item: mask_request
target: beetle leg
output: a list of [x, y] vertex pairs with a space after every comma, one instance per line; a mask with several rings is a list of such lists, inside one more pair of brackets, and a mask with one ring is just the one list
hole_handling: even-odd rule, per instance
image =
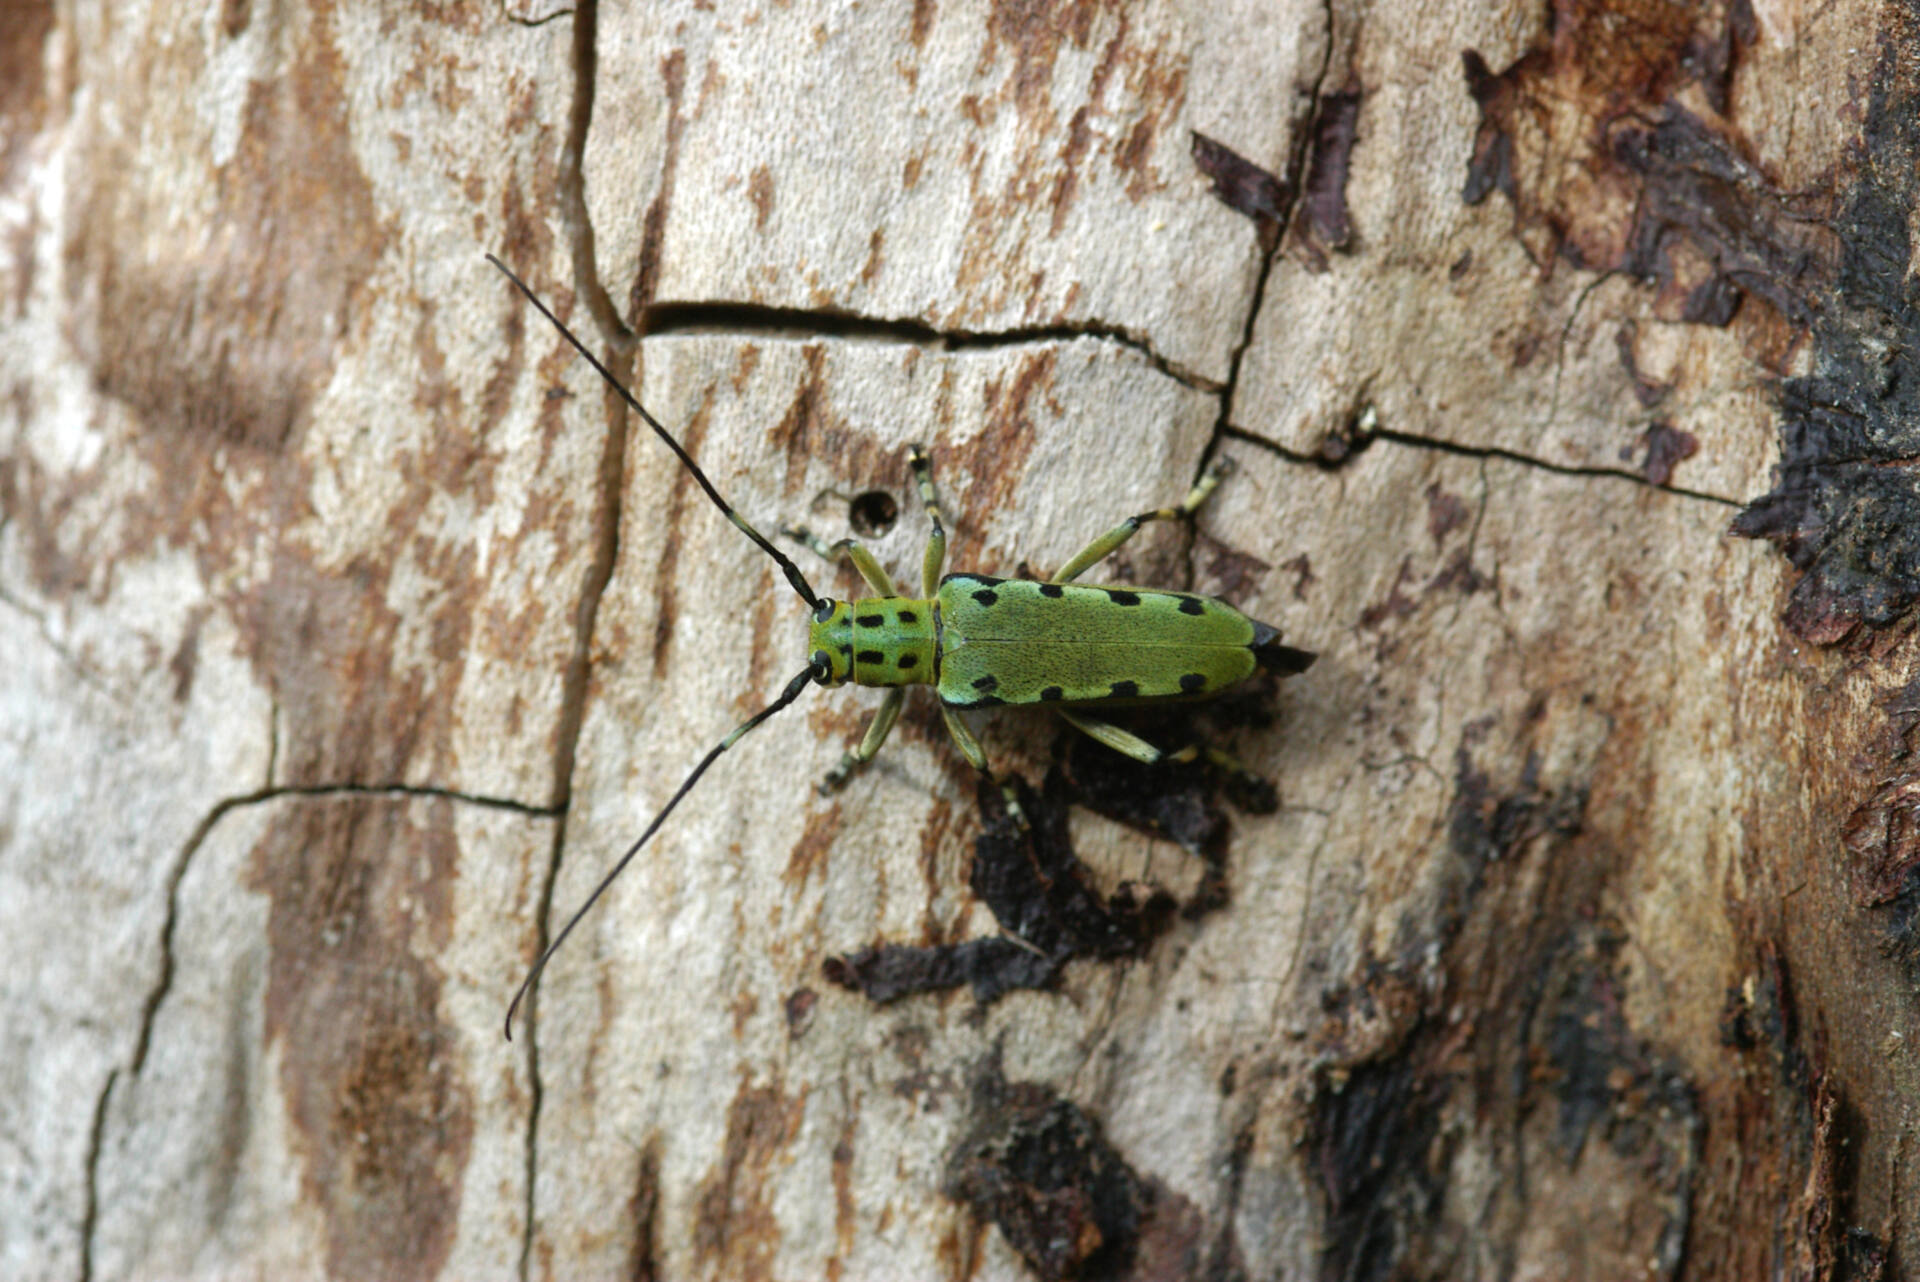
[[900, 713], [904, 701], [905, 687], [894, 687], [887, 692], [857, 746], [843, 754], [841, 761], [827, 774], [819, 786], [821, 795], [828, 795], [843, 788], [853, 773], [876, 755], [888, 737]]
[[992, 778], [985, 753], [977, 739], [952, 708], [942, 703], [943, 716], [951, 738], [965, 760], [975, 768]]
[[1157, 509], [1130, 517], [1095, 540], [1067, 562], [1050, 581], [1056, 583], [1072, 582], [1082, 573], [1104, 559], [1132, 538], [1142, 525], [1149, 522], [1181, 519], [1191, 516], [1206, 500], [1224, 477], [1230, 474], [1234, 467], [1231, 457], [1218, 456], [1178, 506]]
[[923, 564], [923, 597], [929, 599], [935, 596], [943, 570], [946, 547], [945, 521], [934, 484], [930, 459], [924, 445], [910, 445], [909, 460], [920, 501], [930, 521], [931, 530]]
[[1171, 762], [1191, 762], [1199, 756], [1200, 750], [1192, 745], [1171, 753], [1162, 750], [1133, 734], [1112, 724], [1075, 711], [1059, 709], [1059, 715], [1078, 730], [1122, 754], [1149, 765]]
[[[981, 745], [953, 708], [942, 703], [942, 711], [950, 735], [963, 757], [991, 783], [994, 779]], [[1008, 815], [1022, 831], [1028, 830], [1030, 825], [1012, 782], [1001, 781], [999, 787]]]
[[807, 547], [821, 557], [836, 562], [843, 557], [852, 563], [865, 581], [879, 596], [893, 597], [898, 595], [894, 583], [886, 570], [861, 543], [850, 538], [828, 545], [818, 536], [804, 527], [783, 527], [782, 533]]

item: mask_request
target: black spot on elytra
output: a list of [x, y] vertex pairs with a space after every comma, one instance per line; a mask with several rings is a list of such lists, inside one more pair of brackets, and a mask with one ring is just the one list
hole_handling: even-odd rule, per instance
[[1107, 595], [1112, 603], [1122, 606], [1137, 606], [1141, 604], [1141, 598], [1138, 593], [1121, 589], [1107, 589]]
[[989, 693], [997, 689], [998, 682], [996, 677], [992, 675], [987, 675], [975, 679], [972, 684], [973, 688], [984, 693]]
[[906, 610], [898, 611], [897, 618], [898, 622], [903, 625], [914, 625], [918, 623], [918, 616], [916, 612]]
[[972, 593], [973, 599], [983, 607], [994, 605], [998, 599], [997, 593], [991, 589], [981, 589]]
[[1199, 599], [1194, 597], [1183, 597], [1179, 602], [1178, 609], [1181, 613], [1198, 617], [1204, 613], [1205, 607]]
[[1208, 682], [1204, 675], [1197, 673], [1183, 674], [1179, 679], [1179, 685], [1181, 690], [1186, 693], [1195, 693], [1204, 689]]
[[885, 621], [884, 615], [878, 613], [858, 616], [855, 621], [859, 627], [876, 628], [882, 626]]
[[956, 705], [969, 708], [990, 708], [1004, 705], [1005, 700], [995, 695], [983, 695], [976, 699]]
[[878, 665], [884, 663], [885, 657], [882, 651], [876, 650], [861, 650], [856, 657], [858, 662], [863, 665]]
[[1062, 687], [1056, 685], [1044, 687], [1039, 693], [1040, 701], [1057, 701], [1062, 699], [1064, 694]]
[[1040, 585], [1039, 591], [1042, 596], [1052, 599], [1062, 598], [1065, 590], [1063, 585], [1055, 583], [1045, 583]]
[[917, 663], [917, 656], [912, 653], [904, 653], [899, 658], [897, 662], [898, 668], [904, 671], [914, 668]]
[[1138, 696], [1139, 692], [1138, 683], [1130, 680], [1125, 680], [1112, 683], [1109, 692], [1110, 696], [1116, 698], [1130, 698]]

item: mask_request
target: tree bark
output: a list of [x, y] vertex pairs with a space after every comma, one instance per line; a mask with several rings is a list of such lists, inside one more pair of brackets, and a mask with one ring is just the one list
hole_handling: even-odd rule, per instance
[[[9, 1058], [0, 1099], [0, 1273], [8, 1277], [1920, 1277], [1909, 1158], [1916, 1066], [1920, 524], [1912, 223], [1920, 157], [1920, 36], [1906, 7], [1874, 3], [1235, 4], [507, 7], [58, 6], [28, 0], [0, 31], [0, 731], [0, 885]], [[1194, 521], [1154, 524], [1086, 577], [1222, 597], [1321, 657], [1306, 674], [1128, 725], [1165, 746], [1220, 745], [1274, 791], [1201, 767], [1131, 771], [1045, 713], [1001, 708], [971, 721], [1028, 824], [964, 762], [923, 690], [874, 764], [836, 795], [815, 791], [878, 701], [870, 690], [814, 691], [726, 752], [555, 959], [507, 1043], [500, 1021], [528, 965], [708, 750], [803, 668], [805, 607], [661, 444], [482, 259], [491, 250], [525, 276], [677, 437], [746, 520], [861, 537], [912, 594], [927, 533], [905, 456], [926, 443], [949, 517], [948, 571], [1040, 577], [1125, 516], [1175, 502], [1214, 460], [1238, 465]], [[862, 596], [860, 580], [785, 542], [822, 595]]]

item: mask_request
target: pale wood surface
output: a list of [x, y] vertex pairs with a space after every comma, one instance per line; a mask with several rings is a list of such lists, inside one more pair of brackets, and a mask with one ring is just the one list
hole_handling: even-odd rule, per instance
[[[1774, 387], [1809, 359], [1786, 321], [1751, 299], [1727, 326], [1688, 322], [1655, 285], [1570, 261], [1530, 210], [1631, 213], [1617, 190], [1586, 187], [1588, 132], [1551, 115], [1521, 147], [1522, 199], [1461, 200], [1481, 118], [1461, 66], [1469, 48], [1498, 73], [1550, 39], [1540, 5], [629, 5], [599, 12], [590, 129], [579, 139], [574, 11], [551, 6], [290, 9], [150, 4], [58, 7], [8, 33], [0, 109], [0, 993], [11, 1047], [0, 1072], [0, 1276], [859, 1278], [1032, 1276], [1005, 1237], [946, 1192], [983, 1063], [1076, 1105], [1158, 1199], [1138, 1275], [1557, 1277], [1815, 1275], [1854, 1225], [1910, 1261], [1911, 988], [1848, 879], [1841, 830], [1888, 771], [1887, 711], [1912, 661], [1903, 630], [1821, 650], [1780, 626], [1794, 572], [1772, 546], [1726, 534], [1777, 459]], [[924, 530], [906, 478], [906, 445], [930, 444], [952, 522], [950, 569], [1046, 571], [1123, 515], [1176, 500], [1213, 453], [1241, 464], [1188, 534], [1159, 527], [1125, 549], [1113, 578], [1222, 593], [1322, 657], [1233, 748], [1280, 790], [1276, 814], [1232, 816], [1225, 908], [1175, 925], [1137, 962], [1073, 962], [1056, 991], [871, 1004], [823, 979], [822, 960], [877, 942], [952, 942], [998, 930], [968, 890], [975, 787], [922, 691], [877, 765], [836, 798], [814, 792], [877, 697], [816, 691], [725, 757], [547, 973], [530, 1028], [504, 1043], [499, 1018], [530, 957], [706, 749], [804, 664], [801, 603], [480, 257], [502, 254], [623, 370], [750, 520], [846, 533], [847, 495], [888, 489], [902, 514], [873, 550], [914, 585]], [[1720, 123], [1780, 192], [1842, 182], [1882, 42], [1911, 39], [1886, 8], [1758, 4]], [[1195, 130], [1283, 176], [1305, 155], [1317, 102], [1359, 91], [1344, 250], [1273, 237], [1214, 197], [1189, 152]], [[1074, 841], [1102, 889], [1132, 878], [1191, 893], [1200, 867], [1171, 843], [1077, 812]], [[1054, 740], [1048, 720], [1006, 712], [977, 724], [994, 761], [1038, 780]], [[1697, 443], [1660, 488], [1642, 468], [1654, 419]], [[1360, 423], [1381, 435], [1334, 467], [1330, 442]], [[822, 592], [854, 594], [853, 577], [801, 561]]]

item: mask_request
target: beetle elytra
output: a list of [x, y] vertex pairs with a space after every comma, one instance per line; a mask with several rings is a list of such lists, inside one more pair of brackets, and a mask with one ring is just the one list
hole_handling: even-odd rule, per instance
[[932, 685], [954, 744], [971, 766], [992, 778], [985, 752], [958, 713], [967, 709], [1011, 705], [1049, 705], [1078, 730], [1130, 757], [1148, 764], [1195, 759], [1197, 746], [1168, 753], [1089, 711], [1105, 707], [1196, 699], [1215, 695], [1263, 669], [1286, 675], [1304, 671], [1316, 656], [1280, 642], [1278, 630], [1217, 599], [1171, 590], [1078, 584], [1076, 579], [1124, 545], [1145, 523], [1190, 518], [1232, 467], [1223, 456], [1178, 504], [1129, 517], [1086, 546], [1048, 580], [1003, 579], [968, 573], [945, 574], [946, 526], [925, 448], [912, 445], [909, 458], [918, 496], [931, 528], [922, 566], [920, 597], [904, 596], [872, 554], [851, 538], [829, 546], [802, 529], [785, 531], [828, 558], [848, 558], [875, 596], [842, 602], [816, 594], [797, 565], [727, 503], [675, 438], [512, 271], [490, 253], [486, 255], [673, 452], [717, 508], [775, 562], [811, 612], [807, 663], [774, 701], [735, 728], [705, 755], [534, 963], [507, 1011], [508, 1036], [515, 1011], [561, 944], [720, 755], [760, 724], [795, 701], [809, 684], [885, 687], [887, 691], [861, 739], [829, 774], [821, 789], [836, 789], [883, 747], [911, 685]]

